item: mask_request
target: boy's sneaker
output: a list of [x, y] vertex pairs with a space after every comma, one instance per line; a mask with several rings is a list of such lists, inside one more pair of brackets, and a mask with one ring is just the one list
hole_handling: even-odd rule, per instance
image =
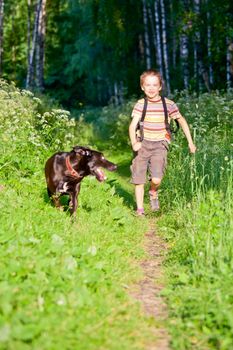
[[137, 209], [136, 212], [136, 216], [141, 217], [145, 217], [145, 213], [143, 208], [141, 209]]
[[153, 211], [157, 211], [161, 208], [160, 207], [158, 196], [158, 192], [156, 191], [149, 191], [150, 202], [151, 210]]

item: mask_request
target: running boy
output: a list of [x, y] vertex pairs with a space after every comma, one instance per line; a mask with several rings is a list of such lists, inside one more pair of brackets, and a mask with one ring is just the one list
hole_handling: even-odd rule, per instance
[[[149, 190], [151, 209], [155, 211], [159, 210], [158, 190], [165, 171], [168, 147], [170, 142], [170, 136], [166, 128], [165, 121], [164, 110], [160, 93], [162, 86], [162, 79], [160, 73], [154, 70], [146, 70], [140, 77], [140, 84], [141, 88], [144, 92], [148, 102], [143, 127], [144, 137], [142, 142], [137, 141], [135, 132], [136, 132], [137, 125], [141, 118], [144, 104], [144, 99], [138, 100], [133, 109], [132, 114], [132, 121], [129, 128], [129, 132], [132, 148], [137, 154], [133, 161], [131, 168], [132, 178], [131, 182], [135, 185], [135, 193], [137, 209], [137, 215], [140, 216], [144, 215], [144, 210], [143, 206], [144, 200], [144, 185], [146, 182], [146, 177], [148, 166], [150, 171], [151, 179], [150, 192]], [[181, 127], [187, 139], [190, 152], [195, 154], [196, 148], [193, 142], [188, 125], [185, 119], [180, 113], [178, 108], [174, 102], [165, 98], [168, 114], [168, 119], [176, 119]]]

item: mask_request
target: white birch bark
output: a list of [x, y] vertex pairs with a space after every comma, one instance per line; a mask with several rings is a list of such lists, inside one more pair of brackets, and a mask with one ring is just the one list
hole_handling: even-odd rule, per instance
[[172, 55], [171, 53], [172, 61], [172, 66], [175, 67], [176, 65], [176, 59], [177, 43], [177, 39], [175, 33], [175, 29], [174, 16], [173, 14], [174, 10], [172, 0], [170, 3], [170, 11], [171, 15], [170, 22], [170, 30], [172, 38]]
[[118, 84], [116, 80], [114, 83], [114, 100], [113, 98], [114, 102], [114, 103], [116, 106], [119, 105], [118, 92]]
[[162, 38], [163, 46], [162, 44], [163, 51], [164, 65], [165, 77], [166, 83], [167, 93], [170, 94], [170, 80], [169, 71], [168, 52], [167, 42], [166, 23], [166, 16], [165, 9], [164, 0], [160, 0], [161, 12], [162, 30]]
[[189, 55], [188, 44], [188, 38], [186, 33], [187, 27], [188, 26], [184, 25], [180, 37], [180, 52], [181, 64], [183, 76], [183, 80], [184, 88], [187, 89], [188, 89], [189, 85], [189, 64], [188, 59]]
[[[213, 86], [214, 82], [213, 72], [212, 61], [211, 43], [211, 33], [210, 18], [210, 14], [208, 10], [207, 12], [207, 52], [209, 64], [209, 78], [210, 86]], [[208, 2], [208, 0], [207, 0], [207, 4]]]
[[30, 65], [30, 57], [31, 41], [31, 0], [27, 0], [27, 67], [31, 66]]
[[3, 31], [4, 15], [4, 0], [0, 0], [0, 76], [2, 75], [2, 71], [3, 67], [2, 68], [3, 60]]
[[[196, 30], [195, 35], [195, 53], [197, 61], [197, 78], [199, 90], [200, 92], [202, 89], [202, 82], [201, 78], [202, 78], [204, 83], [207, 90], [208, 91], [210, 91], [209, 80], [208, 73], [204, 66], [202, 58], [202, 53], [201, 44], [202, 46], [201, 39], [201, 35], [199, 30]], [[200, 17], [200, 0], [194, 0], [194, 11], [198, 18], [199, 15]]]
[[41, 91], [42, 91], [44, 84], [44, 51], [45, 31], [45, 26], [46, 6], [46, 0], [42, 0], [39, 16], [38, 27], [37, 45], [36, 48], [36, 87]]
[[36, 46], [38, 34], [38, 27], [40, 12], [41, 10], [42, 0], [38, 0], [38, 4], [37, 2], [35, 17], [33, 34], [32, 43], [30, 50], [29, 61], [28, 69], [27, 69], [26, 88], [28, 89], [32, 87], [32, 81], [34, 73], [34, 69], [35, 53]]
[[157, 68], [162, 76], [163, 76], [163, 68], [162, 51], [161, 32], [161, 27], [159, 19], [159, 0], [155, 0], [154, 3], [155, 22], [156, 32], [156, 58]]
[[232, 43], [229, 37], [226, 37], [226, 43], [227, 47], [226, 54], [226, 81], [227, 89], [230, 89], [232, 85], [233, 67], [233, 41]]
[[[198, 53], [198, 51], [200, 43], [200, 31], [198, 30], [197, 29], [195, 33], [194, 52], [194, 76], [196, 81], [200, 91], [201, 89], [201, 84], [200, 75], [201, 77], [200, 69]], [[199, 16], [200, 12], [200, 0], [194, 0], [194, 13], [197, 15], [195, 16]]]
[[148, 22], [147, 11], [146, 0], [142, 0], [143, 4], [143, 14], [144, 32], [145, 49], [145, 53], [146, 65], [147, 69], [150, 69], [151, 67], [151, 53], [150, 46], [149, 33]]

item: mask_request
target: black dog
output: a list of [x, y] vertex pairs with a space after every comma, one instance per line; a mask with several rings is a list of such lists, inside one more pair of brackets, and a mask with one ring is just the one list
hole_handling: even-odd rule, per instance
[[61, 152], [55, 153], [52, 157], [48, 159], [45, 165], [45, 174], [47, 185], [47, 189], [49, 196], [53, 199], [54, 203], [57, 208], [61, 207], [59, 196], [64, 195], [69, 195], [70, 199], [69, 204], [71, 215], [76, 213], [76, 210], [78, 206], [78, 196], [80, 189], [81, 182], [83, 178], [89, 175], [94, 175], [98, 181], [103, 182], [106, 178], [104, 173], [100, 168], [106, 169], [110, 171], [115, 171], [118, 167], [106, 159], [105, 158], [102, 153], [82, 146], [76, 146], [69, 152]]

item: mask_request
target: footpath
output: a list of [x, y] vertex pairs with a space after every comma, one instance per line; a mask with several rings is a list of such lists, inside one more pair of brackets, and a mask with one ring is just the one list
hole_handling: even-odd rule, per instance
[[156, 224], [155, 220], [150, 219], [149, 231], [144, 234], [144, 242], [145, 250], [147, 254], [147, 258], [140, 263], [143, 273], [143, 279], [138, 284], [134, 285], [130, 291], [130, 295], [141, 302], [144, 312], [149, 316], [154, 317], [158, 326], [154, 329], [154, 333], [157, 339], [157, 342], [148, 346], [146, 350], [169, 350], [169, 336], [164, 324], [167, 318], [167, 308], [163, 299], [160, 295], [162, 290], [164, 287], [164, 278], [162, 265], [167, 248], [166, 243], [156, 234]]

